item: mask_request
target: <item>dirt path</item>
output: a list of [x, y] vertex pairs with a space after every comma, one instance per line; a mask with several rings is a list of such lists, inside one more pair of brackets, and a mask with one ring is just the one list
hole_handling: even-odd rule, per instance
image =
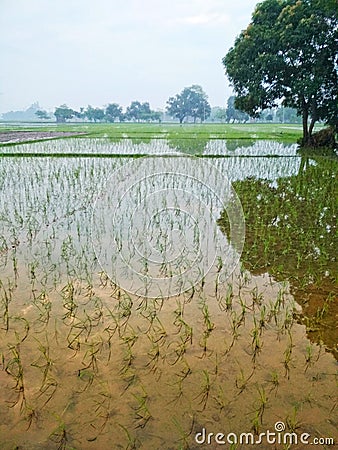
[[86, 133], [74, 132], [48, 131], [8, 131], [10, 132], [4, 131], [6, 132], [0, 132], [0, 143], [18, 143], [43, 139], [49, 139], [59, 137], [63, 137], [76, 136], [81, 135]]

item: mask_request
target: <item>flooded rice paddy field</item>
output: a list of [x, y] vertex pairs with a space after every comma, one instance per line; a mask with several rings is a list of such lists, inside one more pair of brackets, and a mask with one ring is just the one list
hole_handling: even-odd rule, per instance
[[[3, 449], [142, 449], [255, 448], [260, 445], [239, 441], [240, 433], [252, 433], [254, 439], [267, 430], [274, 432], [276, 423], [283, 422], [286, 432], [323, 439], [317, 448], [333, 448], [325, 438], [333, 438], [337, 444], [337, 267], [336, 263], [337, 241], [337, 160], [329, 157], [300, 157], [295, 146], [268, 141], [247, 142], [231, 141], [156, 140], [142, 141], [80, 138], [3, 147], [0, 169], [0, 444]], [[135, 209], [139, 212], [127, 234], [121, 234], [121, 250], [130, 236], [137, 250], [147, 236], [133, 230], [141, 226], [149, 208], [155, 221], [148, 240], [160, 235], [154, 246], [159, 254], [165, 254], [174, 230], [181, 246], [196, 247], [196, 252], [180, 252], [180, 264], [187, 266], [203, 260], [198, 280], [183, 269], [188, 288], [175, 291], [176, 295], [140, 295], [131, 285], [124, 291], [122, 268], [117, 277], [111, 276], [109, 259], [102, 265], [104, 247], [111, 248], [112, 241], [100, 241], [100, 234], [109, 235], [108, 206], [125, 173], [129, 176], [125, 184], [134, 188], [132, 170], [126, 173], [124, 167], [133, 167], [139, 155], [152, 155], [148, 160], [179, 194], [183, 187], [171, 181], [166, 164], [168, 153], [182, 175], [194, 159], [177, 155], [199, 155], [195, 178], [199, 194], [191, 190], [189, 199], [174, 196], [175, 214], [164, 215], [165, 223], [156, 217], [168, 207], [163, 204], [167, 192], [155, 202], [156, 210], [142, 201], [147, 185], [135, 190]], [[237, 193], [245, 222], [245, 239], [234, 251], [241, 251], [241, 258], [233, 271], [227, 266], [226, 245], [231, 246], [231, 214], [208, 197], [213, 165], [224, 178], [224, 191], [227, 178]], [[204, 430], [208, 433], [234, 433], [224, 445], [218, 445], [213, 438], [201, 444], [195, 436]], [[152, 272], [150, 277], [170, 279], [177, 268], [172, 261], [162, 261], [160, 274]], [[302, 449], [305, 444], [282, 442], [283, 432], [278, 443], [262, 443], [261, 448]], [[136, 250], [127, 263], [140, 262], [141, 281], [152, 269]], [[209, 217], [199, 215], [198, 202], [213, 209], [214, 227], [211, 235]], [[184, 213], [194, 214], [194, 222], [178, 214], [179, 206]], [[133, 208], [133, 195], [128, 195], [125, 212]], [[157, 178], [147, 180], [158, 193]], [[225, 276], [220, 282], [219, 274], [225, 269]]]

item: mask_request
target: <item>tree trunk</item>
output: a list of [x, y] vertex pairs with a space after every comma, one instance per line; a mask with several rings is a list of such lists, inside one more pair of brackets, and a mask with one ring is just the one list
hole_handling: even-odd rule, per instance
[[311, 121], [309, 129], [309, 140], [311, 141], [313, 129], [314, 129], [315, 121], [316, 123], [318, 115], [317, 112], [317, 104], [315, 98], [313, 98], [311, 102]]
[[316, 120], [314, 116], [311, 119], [311, 121], [309, 129], [309, 137], [308, 135], [309, 140], [311, 140], [312, 134]]
[[303, 135], [302, 144], [305, 145], [308, 143], [309, 139], [308, 120], [308, 111], [307, 107], [303, 107], [302, 124], [303, 122]]

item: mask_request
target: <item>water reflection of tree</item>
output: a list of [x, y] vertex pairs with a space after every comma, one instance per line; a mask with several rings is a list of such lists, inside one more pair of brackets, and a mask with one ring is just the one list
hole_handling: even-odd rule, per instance
[[209, 135], [204, 137], [188, 138], [176, 138], [168, 137], [168, 146], [175, 151], [178, 151], [190, 155], [202, 155], [209, 141]]
[[134, 137], [132, 135], [128, 136], [128, 137], [133, 145], [149, 144], [152, 142], [153, 138], [152, 136], [146, 136], [138, 137], [140, 136]]
[[254, 140], [240, 139], [227, 139], [226, 141], [226, 145], [227, 151], [235, 151], [240, 148], [244, 148], [251, 147], [254, 145]]
[[[273, 184], [266, 180], [250, 179], [234, 182], [233, 185], [242, 202], [246, 223], [246, 240], [242, 256], [243, 265], [254, 274], [270, 273], [279, 281], [287, 279], [290, 283], [292, 294], [304, 310], [298, 320], [306, 325], [309, 338], [315, 342], [323, 342], [338, 359], [337, 338], [337, 322], [338, 306], [336, 300], [337, 291], [335, 283], [337, 276], [336, 255], [338, 246], [337, 229], [337, 189], [336, 178], [338, 165], [337, 158], [302, 158], [300, 169], [297, 175], [279, 179]], [[218, 224], [226, 232], [228, 226], [226, 213], [224, 211]]]
[[120, 135], [112, 136], [108, 136], [108, 140], [113, 144], [120, 143], [124, 141], [129, 141], [134, 145], [149, 144], [152, 142], [153, 138], [152, 136], [142, 136], [138, 135], [134, 137], [133, 133], [129, 133], [127, 136], [118, 136]]
[[[170, 148], [176, 151], [179, 151], [185, 154], [194, 155], [202, 155], [207, 146], [211, 139], [209, 134], [204, 133], [201, 138], [201, 134], [196, 135], [196, 137], [182, 137], [168, 136], [168, 144]], [[228, 139], [226, 140], [222, 139], [220, 140], [216, 139], [213, 141], [220, 144], [215, 147], [224, 147], [224, 153], [233, 152], [239, 148], [248, 147], [252, 147], [254, 141], [246, 139]]]

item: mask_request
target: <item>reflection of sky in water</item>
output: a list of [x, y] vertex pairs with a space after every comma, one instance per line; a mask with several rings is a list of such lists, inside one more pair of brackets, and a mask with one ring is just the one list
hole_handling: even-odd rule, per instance
[[[111, 182], [113, 193], [117, 183], [114, 174], [117, 168], [142, 159], [123, 156], [119, 158], [92, 158], [70, 157], [48, 158], [12, 157], [2, 158], [0, 170], [0, 266], [4, 273], [11, 270], [9, 250], [15, 252], [19, 260], [32, 261], [41, 270], [48, 268], [56, 279], [71, 268], [75, 274], [99, 272], [91, 242], [91, 217], [94, 201], [107, 179], [113, 175]], [[187, 174], [190, 161], [198, 161], [198, 166], [192, 175], [211, 184], [210, 163], [220, 171], [220, 183], [224, 186], [224, 178], [233, 181], [252, 178], [268, 180], [270, 185], [277, 187], [277, 179], [295, 175], [300, 171], [301, 157], [296, 155], [296, 146], [267, 141], [258, 141], [251, 146], [236, 147], [236, 142], [232, 141], [233, 150], [225, 150], [225, 141], [211, 140], [205, 147], [214, 157], [207, 158], [181, 158], [174, 173]], [[163, 234], [157, 233], [156, 226], [152, 236], [149, 217], [157, 221], [157, 211], [152, 212], [151, 208], [156, 202], [148, 203], [148, 215], [140, 198], [137, 203], [139, 215], [128, 215], [134, 220], [136, 248], [141, 255], [150, 253], [149, 257], [157, 262], [159, 250], [164, 248], [166, 258], [170, 261], [182, 254], [178, 267], [185, 269], [185, 260], [193, 260], [198, 252], [193, 253], [196, 235], [201, 253], [209, 255], [208, 242], [200, 242], [201, 237], [205, 237], [205, 230], [213, 230], [209, 218], [205, 221], [201, 231], [195, 232], [194, 227], [195, 222], [187, 221], [181, 231], [176, 224], [176, 216], [173, 216], [173, 230], [167, 226], [175, 209], [166, 210], [159, 227]], [[164, 153], [173, 151], [164, 139], [141, 144], [134, 144], [128, 139], [116, 144], [102, 139], [70, 139], [21, 145], [2, 148], [2, 152], [91, 153], [113, 153], [120, 149], [122, 154], [151, 153], [162, 148]], [[194, 213], [199, 203], [191, 202], [191, 195], [186, 199], [180, 195], [179, 200], [173, 199], [169, 207], [175, 208], [177, 204]], [[165, 162], [172, 158], [148, 158], [148, 170], [154, 163], [159, 171], [165, 171]], [[330, 235], [333, 226], [326, 217], [323, 221], [323, 235]], [[107, 215], [102, 207], [96, 217], [98, 226], [103, 225]], [[183, 184], [176, 186], [166, 177], [170, 187], [189, 189], [188, 176]], [[197, 184], [194, 191], [199, 197], [208, 192], [204, 186]], [[325, 253], [320, 251], [321, 246], [314, 242], [314, 251], [318, 257]], [[216, 243], [216, 250], [227, 248], [227, 242]], [[166, 265], [165, 269], [169, 274], [177, 267]], [[129, 234], [124, 239], [125, 247], [129, 251]], [[131, 172], [130, 181], [135, 182], [135, 172]], [[126, 220], [121, 228], [125, 230], [130, 223]], [[217, 157], [217, 151], [222, 151], [226, 157]], [[138, 193], [143, 199], [146, 191], [141, 189]], [[217, 217], [221, 214], [217, 207], [213, 217]], [[275, 227], [282, 217], [276, 215], [278, 221], [272, 223]], [[319, 164], [310, 159], [311, 167]], [[170, 196], [163, 195], [168, 204]], [[184, 248], [190, 249], [191, 253], [183, 252]], [[155, 184], [156, 189], [164, 186]], [[199, 270], [197, 277], [204, 270]]]
[[[89, 251], [87, 236], [90, 231], [90, 219], [94, 201], [109, 178], [114, 193], [116, 181], [113, 175], [116, 169], [137, 160], [131, 157], [113, 158], [96, 158], [64, 157], [54, 158], [26, 157], [15, 158], [9, 157], [2, 159], [0, 171], [0, 187], [4, 193], [0, 196], [0, 239], [8, 245], [16, 239], [27, 243], [32, 236], [37, 246], [35, 251], [41, 255], [42, 247], [43, 253], [56, 252], [56, 260], [61, 251], [72, 253], [72, 246], [79, 247], [83, 246]], [[210, 164], [217, 168], [217, 185], [226, 186], [225, 180], [234, 181], [252, 177], [266, 179], [273, 181], [280, 177], [287, 177], [298, 173], [301, 158], [294, 155], [294, 146], [285, 146], [281, 144], [262, 141], [262, 154], [286, 154], [290, 156], [268, 157], [256, 157], [260, 143], [236, 150], [234, 156], [224, 158], [216, 157], [192, 159], [198, 162], [196, 172], [191, 173], [191, 159], [182, 157], [174, 173], [188, 174], [190, 169], [191, 175], [205, 182], [208, 187], [212, 181]], [[140, 145], [132, 145], [130, 140], [122, 140], [119, 144], [109, 143], [105, 140], [75, 139], [62, 140], [36, 143], [5, 148], [2, 150], [12, 152], [44, 152], [49, 153], [66, 152], [100, 153], [105, 145], [106, 153], [112, 153], [123, 147], [131, 153], [141, 152]], [[149, 167], [153, 164], [161, 171], [161, 166], [168, 158], [150, 158]], [[53, 249], [44, 248], [40, 244], [58, 236]], [[61, 248], [62, 242], [69, 233], [76, 240], [66, 245], [65, 250]], [[156, 146], [156, 140], [148, 144], [141, 144], [143, 151], [147, 149], [150, 153]], [[196, 190], [203, 197], [205, 189], [202, 185]], [[161, 145], [168, 150], [166, 141], [160, 140]], [[241, 152], [251, 156], [237, 156]], [[185, 189], [190, 187], [186, 179]], [[221, 145], [221, 141], [216, 142]]]
[[[0, 173], [0, 187], [4, 193], [0, 196], [0, 214], [1, 234], [7, 234], [10, 229], [22, 229], [39, 230], [42, 224], [46, 226], [54, 223], [67, 222], [69, 217], [74, 216], [74, 212], [84, 213], [93, 202], [96, 196], [106, 181], [118, 167], [122, 166], [135, 159], [126, 157], [118, 158], [28, 158], [9, 158], [2, 158]], [[281, 177], [287, 177], [297, 174], [300, 166], [301, 158], [294, 155], [296, 147], [269, 141], [260, 141], [249, 147], [243, 147], [229, 153], [237, 155], [231, 157], [198, 159], [199, 172], [193, 175], [198, 178], [202, 177], [207, 183], [210, 178], [210, 164], [217, 168], [231, 182], [252, 177], [274, 181]], [[165, 140], [154, 140], [147, 144], [133, 145], [130, 140], [123, 140], [116, 144], [104, 139], [68, 139], [45, 142], [40, 142], [12, 147], [3, 147], [2, 152], [81, 153], [126, 153], [159, 153], [162, 149], [164, 153], [172, 152]], [[209, 141], [207, 147], [212, 151], [225, 145], [225, 141]], [[260, 150], [263, 155], [271, 154], [282, 155], [277, 157], [255, 157]], [[182, 159], [177, 172], [185, 173]], [[88, 217], [82, 217], [82, 221], [88, 222]]]
[[297, 174], [300, 166], [301, 159], [298, 157], [280, 157], [276, 158], [262, 157], [257, 158], [251, 157], [242, 157], [225, 158], [211, 158], [207, 160], [214, 165], [227, 176], [230, 181], [243, 180], [247, 178], [252, 177], [259, 179], [275, 180], [282, 177], [288, 177]]
[[[282, 177], [287, 177], [297, 174], [300, 166], [300, 157], [296, 156], [296, 144], [287, 145], [273, 141], [257, 141], [249, 146], [236, 140], [238, 147], [233, 150], [228, 150], [226, 145], [234, 147], [234, 141], [216, 140], [206, 140], [206, 145], [202, 154], [211, 156], [207, 161], [215, 166], [227, 176], [230, 181], [241, 180], [250, 177], [272, 180]], [[2, 148], [2, 152], [35, 153], [51, 153], [104, 154], [133, 155], [137, 154], [152, 155], [166, 154], [175, 152], [175, 147], [169, 147], [168, 141], [164, 139], [154, 139], [147, 143], [142, 142], [135, 144], [129, 139], [123, 139], [119, 142], [114, 142], [102, 139], [69, 139], [35, 143]], [[65, 164], [71, 169], [81, 167], [80, 176], [86, 176], [82, 168], [86, 166], [89, 171], [97, 171], [98, 180], [104, 176], [108, 176], [110, 172], [125, 161], [114, 159], [94, 159], [90, 161], [79, 161], [79, 159], [66, 159], [41, 162], [46, 171], [50, 164], [53, 168], [61, 167]], [[24, 172], [33, 170], [37, 160], [26, 163], [22, 161], [19, 165], [24, 164], [26, 168]], [[189, 139], [188, 148], [191, 144], [191, 154], [193, 154], [194, 139]], [[225, 158], [219, 158], [220, 155], [228, 156]], [[212, 154], [219, 157], [212, 158]]]
[[[121, 170], [115, 171], [98, 196], [94, 206], [92, 225], [92, 237], [96, 244], [97, 258], [105, 272], [112, 276], [115, 283], [123, 287], [126, 291], [155, 298], [160, 294], [170, 296], [189, 289], [203, 278], [222, 255], [223, 261], [221, 276], [226, 279], [237, 265], [244, 240], [244, 226], [240, 204], [227, 182], [223, 174], [205, 160], [179, 156], [172, 158], [134, 158], [130, 164], [126, 164]], [[229, 243], [225, 234], [220, 233], [217, 221], [224, 209], [229, 210], [232, 231]]]
[[[132, 158], [54, 158], [50, 159], [42, 158], [3, 158], [0, 171], [0, 188], [4, 190], [0, 198], [1, 223], [21, 222], [26, 224], [31, 223], [35, 229], [41, 221], [53, 222], [54, 218], [60, 218], [69, 215], [72, 211], [87, 207], [93, 200], [99, 189], [117, 168], [132, 160]], [[298, 157], [259, 158], [251, 157], [232, 157], [230, 158], [217, 158], [199, 159], [200, 167], [205, 167], [204, 173], [195, 174], [208, 180], [208, 165], [212, 164], [231, 181], [240, 180], [251, 177], [265, 179], [273, 181], [280, 177], [287, 177], [297, 174], [302, 160]]]
[[3, 153], [10, 152], [27, 153], [76, 153], [89, 154], [93, 153], [102, 154], [114, 154], [125, 155], [144, 154], [148, 155], [157, 154], [166, 154], [177, 151], [184, 154], [185, 150], [189, 155], [198, 154], [222, 156], [220, 155], [233, 156], [257, 156], [273, 155], [284, 156], [296, 156], [297, 144], [285, 144], [274, 141], [264, 140], [259, 140], [251, 143], [246, 140], [240, 140], [204, 139], [190, 137], [186, 139], [178, 138], [169, 139], [133, 139], [126, 138], [119, 140], [100, 138], [71, 138], [64, 140], [59, 139], [50, 141], [45, 141], [1, 148]]

